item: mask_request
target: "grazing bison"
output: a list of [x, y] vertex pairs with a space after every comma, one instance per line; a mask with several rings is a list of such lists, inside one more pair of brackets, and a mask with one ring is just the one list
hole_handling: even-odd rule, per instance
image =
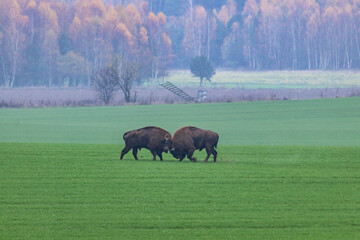
[[179, 129], [174, 133], [173, 138], [173, 146], [170, 151], [173, 156], [181, 161], [183, 160], [185, 156], [192, 161], [196, 161], [196, 159], [192, 157], [195, 150], [197, 149], [201, 150], [205, 148], [207, 153], [207, 158], [206, 156], [205, 162], [207, 162], [212, 153], [214, 157], [214, 162], [216, 162], [217, 155], [217, 151], [215, 149], [217, 145], [219, 138], [218, 134], [209, 130], [205, 130], [190, 126], [186, 126]]
[[123, 138], [125, 142], [125, 148], [121, 151], [120, 160], [122, 160], [124, 155], [130, 150], [133, 149], [133, 155], [136, 160], [138, 160], [137, 155], [137, 151], [143, 148], [149, 149], [153, 156], [153, 160], [156, 161], [156, 155], [158, 155], [161, 161], [163, 161], [162, 157], [162, 153], [165, 152], [167, 153], [172, 147], [172, 141], [171, 134], [165, 130], [158, 127], [149, 126], [151, 127], [146, 127], [124, 133]]

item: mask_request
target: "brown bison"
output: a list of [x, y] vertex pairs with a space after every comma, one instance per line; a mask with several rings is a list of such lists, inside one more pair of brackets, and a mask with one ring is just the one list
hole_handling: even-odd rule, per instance
[[205, 148], [208, 156], [204, 159], [206, 163], [212, 153], [214, 157], [214, 162], [216, 162], [217, 155], [217, 151], [215, 149], [217, 145], [219, 138], [218, 134], [209, 130], [205, 130], [190, 126], [186, 126], [179, 129], [174, 133], [173, 137], [173, 141], [172, 148], [170, 151], [173, 156], [181, 161], [186, 157], [192, 161], [196, 161], [196, 159], [192, 157], [195, 150], [197, 149], [201, 150]]
[[158, 155], [161, 161], [163, 161], [162, 157], [162, 153], [165, 152], [167, 153], [172, 147], [172, 141], [171, 134], [165, 130], [158, 127], [150, 126], [146, 127], [124, 133], [123, 138], [125, 142], [125, 148], [121, 151], [120, 160], [122, 160], [124, 155], [130, 150], [133, 149], [133, 155], [136, 160], [138, 160], [137, 155], [137, 151], [143, 148], [149, 149], [153, 156], [153, 160], [156, 161], [156, 155]]

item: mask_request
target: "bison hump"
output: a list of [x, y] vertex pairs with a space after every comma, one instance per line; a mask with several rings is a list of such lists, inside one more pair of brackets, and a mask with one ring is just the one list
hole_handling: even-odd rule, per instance
[[199, 128], [191, 126], [187, 128], [190, 129], [188, 130], [195, 131], [199, 129]]

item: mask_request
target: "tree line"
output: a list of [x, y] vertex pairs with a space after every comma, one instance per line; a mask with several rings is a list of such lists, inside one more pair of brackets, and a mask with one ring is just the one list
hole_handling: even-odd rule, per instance
[[281, 70], [285, 69], [302, 70], [311, 69], [331, 70], [360, 68], [360, 0], [207, 0], [135, 0], [131, 1], [123, 0], [1, 0], [0, 9], [0, 85], [5, 87], [24, 86], [92, 86], [94, 75], [116, 58], [138, 63], [142, 66], [138, 78], [138, 82], [157, 79], [165, 75], [168, 68], [189, 68], [191, 59], [203, 55], [216, 67], [258, 70]]

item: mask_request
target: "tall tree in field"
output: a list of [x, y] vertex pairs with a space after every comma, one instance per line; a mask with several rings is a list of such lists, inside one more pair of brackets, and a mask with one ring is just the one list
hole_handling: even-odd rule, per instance
[[199, 77], [200, 79], [200, 86], [202, 87], [203, 80], [204, 78], [210, 82], [211, 81], [211, 77], [215, 74], [215, 70], [211, 63], [209, 61], [206, 56], [196, 56], [198, 57], [194, 57], [191, 61], [190, 66], [191, 73], [196, 77]]

